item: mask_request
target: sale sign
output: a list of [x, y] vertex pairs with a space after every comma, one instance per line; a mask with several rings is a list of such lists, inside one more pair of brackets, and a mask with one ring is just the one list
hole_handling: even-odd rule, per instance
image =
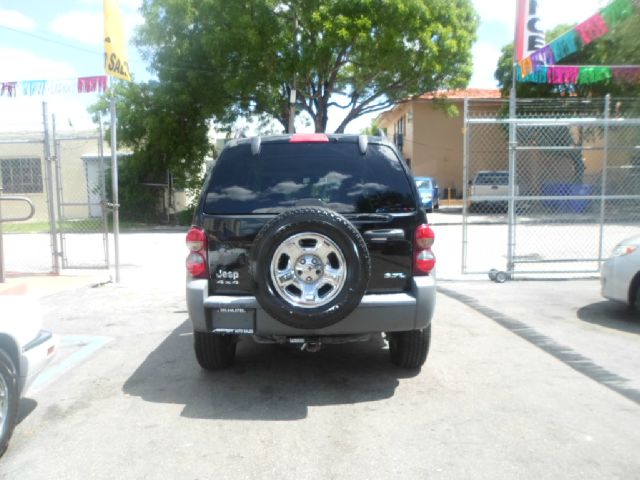
[[544, 31], [539, 27], [540, 19], [538, 15], [538, 0], [517, 0], [516, 19], [516, 33], [515, 38], [516, 42], [515, 49], [516, 61], [519, 61], [533, 52], [545, 45]]

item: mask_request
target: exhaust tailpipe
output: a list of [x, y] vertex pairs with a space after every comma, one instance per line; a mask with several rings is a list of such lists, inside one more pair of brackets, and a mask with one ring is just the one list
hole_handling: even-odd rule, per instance
[[301, 347], [301, 351], [306, 351], [311, 353], [315, 353], [320, 351], [322, 344], [320, 340], [317, 340], [313, 341], [305, 341]]

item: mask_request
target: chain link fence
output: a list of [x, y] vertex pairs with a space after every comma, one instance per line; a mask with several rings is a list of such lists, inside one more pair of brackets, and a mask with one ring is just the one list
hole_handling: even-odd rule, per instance
[[102, 142], [98, 133], [65, 135], [55, 135], [55, 123], [49, 128], [46, 104], [43, 108], [43, 132], [17, 133], [4, 133], [0, 135], [0, 195], [27, 197], [32, 203], [36, 213], [27, 221], [12, 221], [12, 219], [24, 218], [29, 208], [24, 202], [2, 201], [0, 213], [4, 221], [0, 222], [0, 233], [2, 240], [0, 253], [3, 269], [8, 275], [30, 273], [60, 273], [60, 268], [107, 268], [109, 263], [108, 254], [108, 232], [105, 181], [105, 163], [102, 150]]
[[106, 267], [108, 263], [108, 235], [106, 183], [105, 175], [107, 166], [103, 153], [103, 147], [98, 135], [76, 135], [70, 136], [59, 136], [55, 139], [56, 193], [56, 214], [60, 244], [62, 268], [87, 268]]
[[4, 134], [0, 139], [0, 192], [2, 196], [19, 195], [29, 198], [34, 206], [35, 213], [29, 221], [11, 221], [25, 216], [25, 205], [17, 202], [1, 202], [2, 218], [7, 220], [1, 223], [3, 242], [3, 259], [5, 270], [9, 274], [17, 272], [40, 273], [48, 273], [54, 271], [54, 262], [49, 205], [50, 178], [48, 177], [45, 159], [45, 141], [44, 132], [36, 133]]
[[509, 117], [509, 101], [465, 101], [465, 135], [463, 215], [463, 273], [482, 273], [495, 269], [515, 274], [595, 273], [617, 242], [640, 231], [640, 123], [637, 99], [570, 99], [518, 100], [513, 121]]

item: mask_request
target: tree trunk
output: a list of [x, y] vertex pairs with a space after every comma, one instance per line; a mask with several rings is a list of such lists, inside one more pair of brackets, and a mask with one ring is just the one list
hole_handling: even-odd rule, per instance
[[327, 125], [328, 118], [326, 108], [321, 108], [316, 114], [314, 119], [315, 133], [325, 133]]
[[[325, 133], [327, 125], [328, 117], [328, 95], [325, 93], [318, 95], [314, 101], [316, 108], [314, 119], [315, 133]], [[319, 85], [313, 90], [316, 92], [322, 92], [323, 90], [321, 85]]]
[[344, 133], [344, 131], [347, 125], [355, 118], [357, 118], [358, 115], [353, 116], [353, 110], [351, 110], [343, 120], [340, 125], [339, 125], [335, 131], [335, 133], [339, 133], [340, 134]]

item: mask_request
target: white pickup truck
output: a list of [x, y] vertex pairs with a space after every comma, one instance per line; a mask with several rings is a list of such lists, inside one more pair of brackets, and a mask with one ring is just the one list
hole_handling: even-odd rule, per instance
[[[494, 171], [484, 170], [477, 172], [473, 180], [469, 181], [469, 201], [468, 206], [471, 211], [477, 211], [481, 209], [493, 212], [507, 209], [509, 190], [509, 171]], [[504, 197], [504, 200], [497, 198], [493, 197]]]

